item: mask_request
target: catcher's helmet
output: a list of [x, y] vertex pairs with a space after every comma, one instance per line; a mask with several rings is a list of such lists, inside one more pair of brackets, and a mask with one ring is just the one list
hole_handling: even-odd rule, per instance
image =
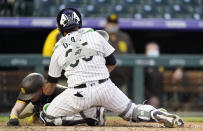
[[63, 31], [71, 29], [75, 27], [77, 27], [81, 28], [82, 24], [81, 14], [75, 9], [73, 8], [67, 8], [63, 9], [58, 13], [56, 21], [57, 21], [57, 26], [59, 30], [62, 34], [62, 36], [63, 34], [64, 36]]

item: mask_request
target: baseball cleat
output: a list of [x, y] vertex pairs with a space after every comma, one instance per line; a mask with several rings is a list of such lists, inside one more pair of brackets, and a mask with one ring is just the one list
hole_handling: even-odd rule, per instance
[[171, 127], [169, 128], [174, 127], [183, 127], [184, 125], [184, 123], [182, 119], [177, 115], [168, 113], [168, 112], [163, 111], [156, 109], [155, 111], [154, 109], [151, 113], [152, 118], [156, 121], [160, 123], [164, 123], [165, 128], [166, 127]]
[[99, 126], [105, 126], [106, 124], [106, 120], [105, 116], [106, 110], [104, 107], [97, 107], [96, 117], [98, 121], [96, 125]]

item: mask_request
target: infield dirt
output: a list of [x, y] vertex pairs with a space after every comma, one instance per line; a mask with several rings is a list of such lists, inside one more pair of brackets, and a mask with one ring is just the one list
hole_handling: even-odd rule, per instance
[[21, 122], [21, 126], [8, 127], [5, 122], [1, 122], [0, 125], [0, 131], [203, 131], [203, 122], [185, 122], [185, 126], [181, 128], [166, 128], [162, 126], [164, 125], [157, 123], [151, 123], [147, 122], [134, 123], [131, 125], [127, 122], [123, 120], [114, 120], [110, 119], [112, 120], [107, 120], [107, 126], [103, 127], [93, 127], [81, 125], [77, 126], [71, 126], [67, 127], [63, 126], [47, 127], [42, 125], [42, 124], [28, 124], [24, 122]]

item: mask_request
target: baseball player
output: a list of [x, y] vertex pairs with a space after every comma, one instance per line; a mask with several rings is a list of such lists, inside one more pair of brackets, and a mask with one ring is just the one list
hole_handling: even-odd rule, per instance
[[108, 110], [112, 111], [116, 113], [121, 117], [126, 120], [137, 121], [141, 120], [148, 121], [152, 119], [158, 122], [164, 123], [165, 126], [170, 127], [183, 126], [184, 124], [182, 120], [179, 116], [162, 111], [157, 109], [150, 105], [138, 105], [134, 103], [121, 91], [117, 87], [109, 78], [109, 74], [116, 66], [116, 61], [113, 54], [114, 48], [97, 32], [90, 28], [82, 28], [82, 21], [80, 13], [76, 9], [72, 8], [65, 8], [58, 13], [57, 20], [57, 24], [59, 31], [65, 36], [55, 44], [54, 50], [49, 67], [48, 75], [48, 79], [45, 83], [43, 90], [44, 94], [48, 96], [52, 94], [56, 88], [56, 84], [58, 80], [61, 75], [61, 71], [65, 69], [65, 75], [68, 80], [68, 88], [54, 99], [43, 111], [40, 115], [42, 120], [44, 121], [45, 125], [50, 125], [52, 123], [60, 125], [63, 121], [62, 117], [71, 115], [82, 111], [94, 106], [103, 106]]
[[[39, 112], [41, 111], [44, 104], [51, 102], [54, 98], [66, 89], [67, 87], [62, 86], [57, 84], [56, 90], [54, 92], [50, 97], [45, 97], [42, 92], [42, 88], [44, 83], [44, 78], [41, 74], [37, 73], [31, 73], [24, 78], [21, 83], [21, 91], [17, 99], [16, 103], [12, 109], [11, 113], [10, 114], [10, 118], [7, 124], [9, 126], [14, 126], [19, 125], [19, 120], [17, 119], [22, 119], [29, 116], [33, 115], [34, 113], [37, 118]], [[75, 114], [70, 116], [64, 117], [66, 118], [64, 121], [63, 125], [70, 126], [68, 125], [73, 125], [85, 123], [92, 126], [97, 125], [104, 125], [105, 123], [105, 111], [103, 107], [93, 107], [89, 109], [80, 114]]]

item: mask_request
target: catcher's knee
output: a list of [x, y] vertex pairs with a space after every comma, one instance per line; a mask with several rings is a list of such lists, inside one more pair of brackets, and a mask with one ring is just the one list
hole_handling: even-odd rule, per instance
[[41, 112], [40, 113], [40, 120], [45, 124], [43, 125], [50, 126], [55, 126], [55, 122], [54, 124], [55, 120], [55, 117], [47, 115], [46, 110], [48, 108], [49, 104], [48, 102], [47, 104], [45, 104]]
[[49, 116], [45, 113], [47, 112], [41, 111], [40, 115], [40, 119], [44, 124], [46, 126], [55, 126], [54, 119], [55, 121], [55, 118], [51, 116]]
[[45, 124], [43, 125], [50, 126], [71, 126], [84, 123], [88, 123], [87, 124], [91, 122], [95, 122], [97, 120], [92, 119], [92, 121], [89, 120], [91, 119], [83, 119], [82, 117], [75, 115], [77, 116], [67, 116], [55, 117], [51, 116], [46, 113], [46, 108], [47, 108], [49, 104], [45, 104], [44, 108], [43, 106], [43, 111], [41, 111], [40, 116], [40, 120]]

